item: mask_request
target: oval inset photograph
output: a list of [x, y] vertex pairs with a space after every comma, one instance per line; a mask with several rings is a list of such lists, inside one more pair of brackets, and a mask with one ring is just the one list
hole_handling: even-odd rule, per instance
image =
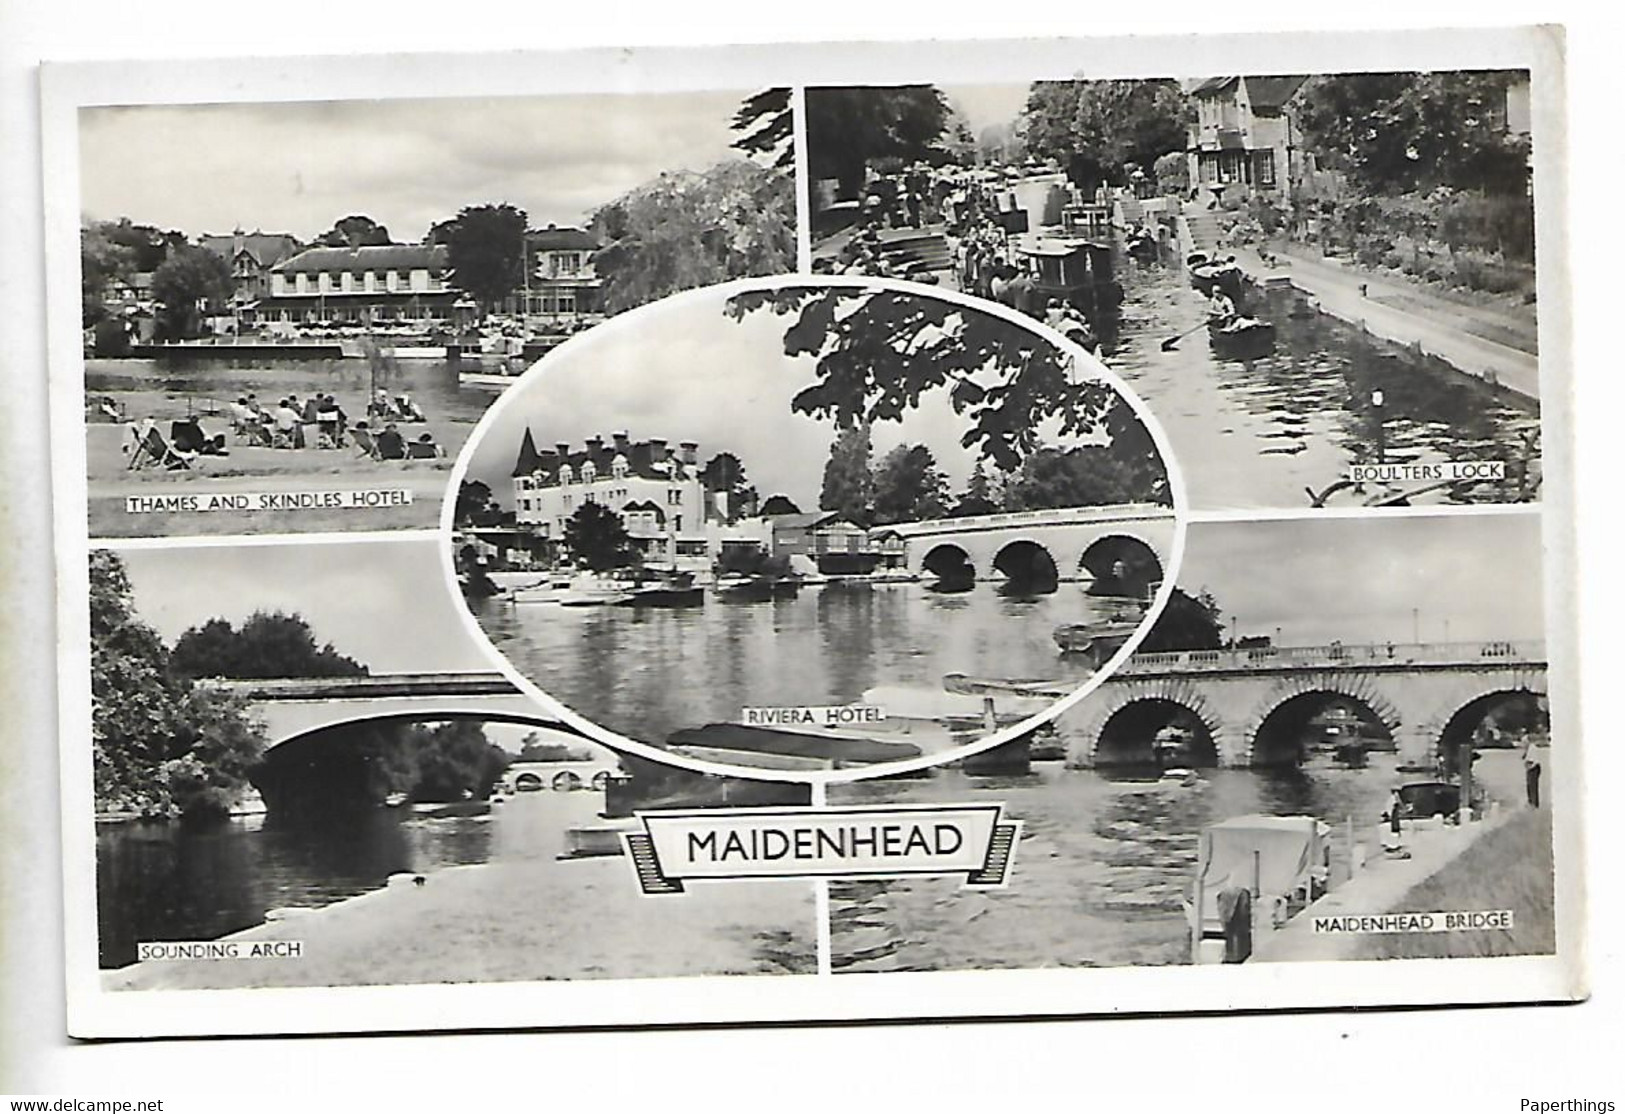
[[712, 772], [746, 768], [756, 777], [843, 781], [954, 762], [987, 773], [1019, 772], [1052, 755], [1045, 721], [1093, 687], [1143, 639], [1168, 593], [1182, 540], [1182, 484], [1154, 419], [1108, 370], [1060, 334], [1000, 306], [907, 283], [802, 278], [737, 283], [684, 294], [634, 312], [559, 348], [512, 386], [476, 429], [453, 474], [457, 494], [447, 508], [448, 565], [471, 617], [520, 683], [556, 705], [562, 718], [606, 743]]

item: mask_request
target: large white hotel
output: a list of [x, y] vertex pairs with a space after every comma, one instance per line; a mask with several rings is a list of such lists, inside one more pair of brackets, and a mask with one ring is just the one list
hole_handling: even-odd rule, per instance
[[518, 527], [542, 542], [561, 543], [566, 521], [585, 504], [597, 503], [619, 514], [648, 566], [681, 569], [707, 568], [707, 523], [718, 515], [708, 503], [697, 465], [698, 443], [686, 440], [674, 448], [662, 438], [633, 443], [625, 432], [613, 433], [609, 441], [593, 436], [579, 449], [562, 442], [549, 449], [538, 450], [527, 429], [513, 473], [514, 503]]

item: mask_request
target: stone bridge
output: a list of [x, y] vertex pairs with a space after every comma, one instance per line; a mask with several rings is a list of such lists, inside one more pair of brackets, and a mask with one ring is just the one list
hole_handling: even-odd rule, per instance
[[1127, 563], [1140, 587], [1160, 582], [1172, 549], [1176, 521], [1170, 508], [1154, 504], [1121, 505], [1014, 512], [894, 524], [874, 529], [872, 536], [894, 535], [904, 543], [907, 568], [918, 573], [940, 573], [953, 564], [970, 568], [976, 580], [996, 580], [1019, 575], [1047, 558], [1058, 581], [1099, 580], [1112, 576], [1114, 564]]
[[1366, 719], [1382, 725], [1405, 761], [1424, 762], [1467, 741], [1486, 712], [1503, 700], [1521, 694], [1543, 700], [1547, 692], [1545, 647], [1541, 642], [1456, 642], [1423, 644], [1370, 644], [1190, 651], [1134, 655], [1092, 695], [1064, 715], [1059, 725], [1073, 762], [1091, 765], [1107, 756], [1103, 748], [1147, 740], [1123, 740], [1124, 729], [1153, 721], [1144, 713], [1182, 710], [1205, 728], [1219, 766], [1251, 766], [1283, 761], [1284, 749], [1295, 745], [1307, 719], [1335, 698], [1354, 705]]

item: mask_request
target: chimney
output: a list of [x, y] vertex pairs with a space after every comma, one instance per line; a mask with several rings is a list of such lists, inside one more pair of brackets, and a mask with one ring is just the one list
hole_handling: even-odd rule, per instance
[[693, 441], [685, 441], [680, 443], [681, 455], [682, 462], [688, 465], [693, 465], [697, 463], [697, 457], [698, 443]]
[[662, 464], [667, 460], [668, 450], [666, 440], [661, 438], [651, 438], [649, 442], [651, 462], [657, 465]]
[[584, 443], [588, 452], [591, 456], [596, 457], [600, 452], [603, 445], [603, 441], [601, 437], [595, 436], [586, 439]]
[[559, 442], [554, 445], [561, 461], [566, 460], [570, 454], [570, 447], [568, 442]]
[[611, 434], [617, 454], [626, 454], [629, 446], [629, 434], [625, 431], [617, 431]]

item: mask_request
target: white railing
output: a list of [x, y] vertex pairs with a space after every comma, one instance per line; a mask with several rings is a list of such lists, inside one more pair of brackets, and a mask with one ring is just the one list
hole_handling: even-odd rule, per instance
[[1311, 646], [1261, 647], [1134, 654], [1118, 672], [1122, 674], [1180, 672], [1275, 670], [1299, 668], [1356, 668], [1388, 666], [1455, 664], [1545, 664], [1545, 643], [1537, 641], [1477, 641], [1473, 642], [1331, 644]]
[[978, 530], [1039, 526], [1063, 526], [1084, 523], [1121, 521], [1151, 518], [1172, 518], [1173, 512], [1170, 507], [1158, 504], [1146, 503], [1075, 507], [1059, 509], [1010, 512], [971, 516], [953, 517], [876, 526], [870, 529], [871, 536], [889, 531], [904, 537], [945, 534]]

